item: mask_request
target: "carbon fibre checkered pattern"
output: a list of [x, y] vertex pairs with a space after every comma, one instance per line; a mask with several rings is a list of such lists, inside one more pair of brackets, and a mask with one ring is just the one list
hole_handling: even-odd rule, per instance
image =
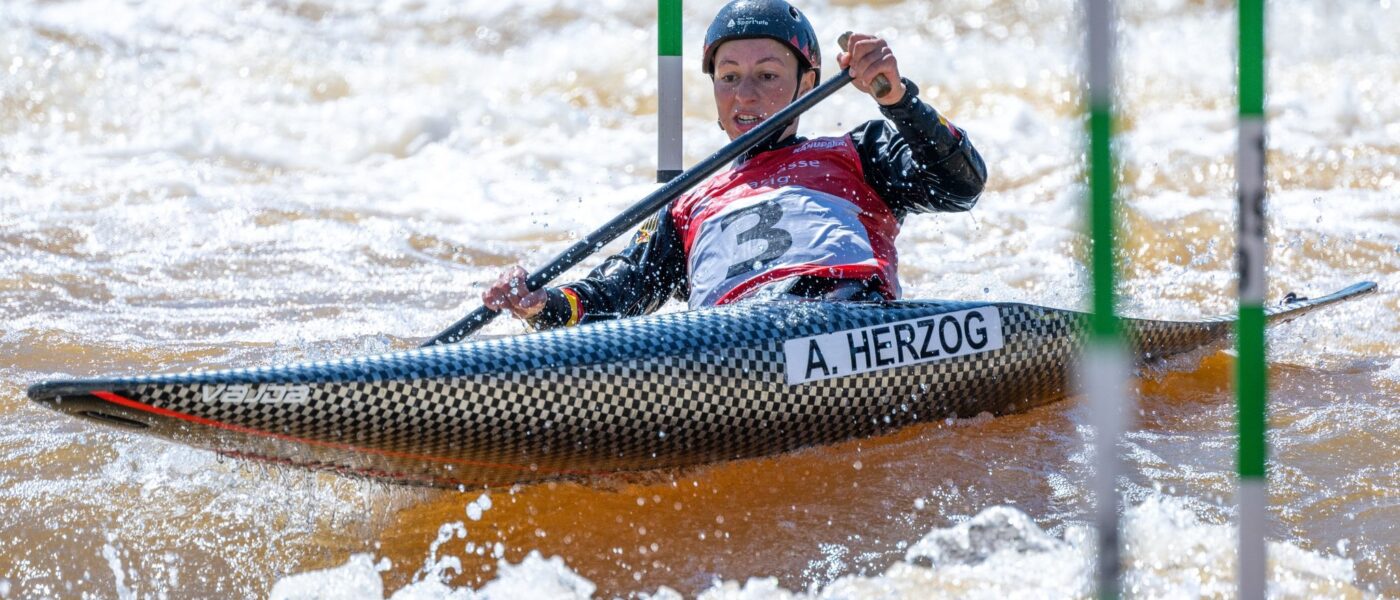
[[[1000, 350], [791, 386], [785, 383], [783, 340], [957, 311], [988, 304], [948, 302], [903, 302], [892, 305], [801, 303], [755, 304], [648, 317], [450, 346], [437, 346], [372, 357], [287, 366], [50, 385], [53, 394], [109, 389], [136, 403], [186, 416], [157, 419], [139, 406], [122, 414], [152, 424], [154, 434], [230, 454], [395, 480], [442, 485], [509, 483], [572, 475], [678, 466], [763, 455], [885, 431], [915, 422], [947, 417], [1019, 411], [1063, 397], [1087, 321], [1081, 313], [1021, 304], [994, 304], [1002, 319], [1004, 345]], [[1231, 317], [1192, 322], [1124, 320], [1129, 339], [1143, 361], [1159, 360], [1222, 340], [1233, 330]], [[305, 402], [227, 402], [208, 396], [209, 386], [305, 384], [310, 393]], [[1309, 303], [1296, 303], [1273, 312], [1280, 315], [1307, 310]], [[122, 411], [116, 405], [102, 405], [105, 412]], [[80, 413], [81, 401], [64, 410]]]

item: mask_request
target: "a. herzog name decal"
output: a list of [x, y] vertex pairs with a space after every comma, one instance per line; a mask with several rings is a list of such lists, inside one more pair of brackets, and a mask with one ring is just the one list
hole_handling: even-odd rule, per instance
[[786, 378], [789, 385], [941, 360], [1000, 349], [1004, 343], [1001, 319], [996, 307], [989, 306], [790, 340], [784, 342]]

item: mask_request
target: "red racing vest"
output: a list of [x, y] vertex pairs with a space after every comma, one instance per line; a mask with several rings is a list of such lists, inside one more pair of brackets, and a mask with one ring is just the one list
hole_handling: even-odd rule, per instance
[[686, 255], [691, 308], [731, 303], [764, 283], [802, 275], [839, 279], [878, 279], [881, 293], [892, 300], [900, 297], [895, 241], [900, 225], [888, 205], [865, 181], [861, 159], [849, 135], [838, 138], [818, 138], [761, 154], [740, 165], [717, 174], [673, 204], [670, 215], [682, 237]]

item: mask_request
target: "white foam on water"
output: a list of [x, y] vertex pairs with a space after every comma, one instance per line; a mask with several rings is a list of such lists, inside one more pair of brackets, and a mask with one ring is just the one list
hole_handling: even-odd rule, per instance
[[[472, 295], [506, 263], [539, 264], [655, 187], [654, 5], [624, 0], [241, 2], [79, 0], [37, 3], [12, 0], [0, 12], [0, 236], [27, 241], [15, 253], [0, 252], [6, 303], [0, 337], [10, 350], [44, 339], [145, 353], [161, 364], [117, 367], [147, 370], [345, 357], [401, 347], [474, 309]], [[968, 214], [912, 216], [902, 227], [900, 266], [907, 296], [1018, 301], [1072, 308], [1085, 306], [1080, 14], [1072, 0], [860, 3], [814, 0], [803, 4], [827, 41], [848, 27], [886, 34], [924, 98], [969, 133], [990, 166], [993, 190]], [[1285, 364], [1361, 370], [1383, 390], [1400, 390], [1395, 291], [1400, 288], [1400, 208], [1394, 140], [1400, 139], [1400, 9], [1382, 2], [1298, 2], [1269, 10], [1269, 86], [1271, 299], [1291, 290], [1311, 296], [1371, 277], [1383, 292], [1271, 331], [1270, 358]], [[1125, 313], [1164, 318], [1233, 312], [1234, 16], [1228, 4], [1153, 0], [1124, 4], [1120, 156], [1126, 167], [1120, 188], [1133, 229], [1123, 293]], [[255, 550], [270, 539], [309, 538], [352, 522], [357, 511], [391, 496], [332, 476], [256, 466], [121, 433], [75, 433], [67, 421], [10, 414], [0, 432], [7, 463], [40, 464], [43, 456], [81, 456], [72, 473], [24, 480], [0, 472], [0, 498], [25, 506], [56, 506], [120, 523], [123, 544], [84, 549], [125, 577], [108, 595], [176, 589], [119, 549], [160, 538], [204, 543], [236, 569], [272, 573]], [[705, 593], [711, 598], [916, 597], [929, 588], [970, 597], [1082, 595], [1089, 581], [1083, 536], [1070, 526], [1052, 536], [1004, 506], [909, 542], [928, 551], [865, 577], [838, 577], [855, 561], [814, 532], [813, 570], [837, 579], [818, 590], [784, 590], [774, 578], [723, 582]], [[1211, 520], [1223, 510], [1206, 485], [1201, 499], [1148, 498], [1127, 512], [1139, 540], [1179, 552], [1143, 550], [1128, 573], [1149, 595], [1182, 596], [1228, 589], [1231, 527]], [[477, 591], [443, 585], [463, 538], [451, 527], [416, 583], [394, 592], [396, 598], [588, 597], [596, 590], [559, 559], [530, 554]], [[724, 0], [697, 0], [684, 3], [685, 161], [692, 165], [724, 143], [698, 53], [706, 23]], [[1330, 583], [1351, 580], [1346, 561], [1314, 551], [1327, 543], [1305, 538], [1276, 543], [1275, 591], [1327, 596]], [[361, 553], [340, 568], [280, 578], [273, 595], [383, 598], [382, 564]], [[880, 114], [868, 98], [846, 90], [802, 117], [806, 135], [838, 134]], [[1145, 449], [1132, 456], [1147, 479], [1224, 476]], [[1391, 414], [1379, 411], [1315, 410], [1322, 431], [1338, 431]], [[1385, 566], [1384, 547], [1353, 531], [1354, 558]], [[223, 519], [231, 533], [180, 530], [207, 517]], [[469, 526], [491, 508], [484, 495], [459, 513]], [[1055, 473], [1056, 497], [1075, 497], [1075, 478]], [[519, 334], [521, 324], [501, 318], [486, 333]], [[1391, 471], [1372, 465], [1357, 471], [1383, 485]], [[0, 596], [29, 590], [18, 580], [0, 580]], [[6, 371], [15, 382], [54, 374]], [[1345, 390], [1317, 393], [1343, 407]], [[86, 375], [101, 361], [62, 367]], [[220, 353], [174, 358], [190, 348]], [[1326, 511], [1295, 501], [1288, 511]], [[990, 416], [950, 424], [977, 428]], [[598, 263], [594, 256], [564, 278]]]
[[[572, 571], [557, 557], [544, 558], [537, 552], [531, 552], [518, 565], [500, 561], [497, 577], [476, 590], [450, 587], [437, 578], [428, 578], [409, 584], [388, 596], [388, 600], [493, 600], [524, 599], [559, 600], [591, 598], [596, 586]], [[386, 598], [381, 575], [389, 566], [382, 561], [376, 563], [370, 554], [355, 554], [342, 566], [295, 575], [279, 580], [273, 587], [270, 597], [274, 600], [382, 600]]]
[[1400, 393], [1400, 358], [1390, 360], [1388, 366], [1378, 371], [1374, 376], [1379, 380], [1387, 383]]
[[[1010, 506], [993, 506], [955, 525], [932, 530], [909, 546], [903, 559], [876, 576], [843, 576], [820, 588], [793, 591], [784, 588], [772, 577], [720, 581], [696, 596], [700, 600], [755, 600], [918, 599], [939, 596], [986, 599], [1052, 597], [1084, 597], [1092, 595], [1094, 559], [1093, 537], [1085, 526], [1070, 525], [1057, 537], [1040, 528], [1028, 515]], [[1235, 528], [1231, 525], [1203, 522], [1183, 499], [1155, 494], [1125, 512], [1125, 588], [1142, 597], [1190, 597], [1231, 595], [1234, 589]], [[414, 600], [548, 598], [592, 599], [596, 586], [569, 568], [561, 557], [544, 557], [533, 550], [518, 564], [500, 560], [496, 577], [477, 589], [455, 588], [429, 576], [394, 592], [389, 598]], [[1354, 587], [1355, 571], [1351, 560], [1277, 541], [1269, 543], [1271, 597], [1338, 597], [1361, 593]], [[379, 573], [388, 569], [367, 554], [356, 554], [340, 567], [290, 576], [275, 583], [272, 598], [352, 598], [377, 600], [385, 597]], [[683, 597], [664, 586], [653, 591], [637, 590], [638, 596], [658, 600]]]
[[[345, 564], [338, 567], [294, 575], [279, 580], [273, 585], [268, 597], [272, 600], [355, 600], [367, 598], [384, 599], [384, 587], [380, 573], [389, 567], [384, 561], [376, 562], [370, 554], [356, 554], [351, 556]], [[432, 597], [441, 598], [452, 598], [450, 594]]]
[[133, 592], [126, 584], [126, 575], [116, 549], [109, 543], [102, 546], [102, 555], [112, 572], [115, 579], [115, 590], [119, 599], [123, 600], [134, 600], [135, 596]]

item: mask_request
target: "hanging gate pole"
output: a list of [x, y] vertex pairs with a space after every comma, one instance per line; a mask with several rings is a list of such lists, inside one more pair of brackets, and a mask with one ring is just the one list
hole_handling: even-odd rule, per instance
[[1120, 595], [1121, 545], [1117, 481], [1123, 470], [1123, 462], [1117, 447], [1119, 438], [1130, 422], [1130, 408], [1135, 405], [1129, 392], [1130, 360], [1116, 316], [1116, 267], [1113, 255], [1115, 177], [1111, 150], [1115, 45], [1112, 31], [1113, 7], [1111, 0], [1088, 0], [1086, 13], [1088, 32], [1089, 186], [1090, 194], [1089, 229], [1092, 235], [1091, 264], [1093, 291], [1090, 337], [1082, 362], [1081, 380], [1088, 397], [1094, 427], [1096, 467], [1092, 485], [1096, 502], [1095, 519], [1098, 542], [1098, 559], [1096, 571], [1097, 596], [1102, 599], [1117, 599]]
[[1237, 163], [1238, 199], [1237, 251], [1239, 286], [1239, 299], [1237, 383], [1239, 437], [1239, 555], [1238, 592], [1242, 600], [1265, 598], [1267, 570], [1265, 535], [1268, 497], [1266, 484], [1267, 376], [1265, 361], [1264, 312], [1263, 306], [1267, 288], [1264, 271], [1265, 245], [1264, 202], [1265, 198], [1264, 25], [1264, 0], [1239, 0], [1239, 122]]
[[658, 0], [658, 146], [657, 183], [666, 183], [683, 172], [682, 137], [683, 84], [682, 51], [682, 0]]

